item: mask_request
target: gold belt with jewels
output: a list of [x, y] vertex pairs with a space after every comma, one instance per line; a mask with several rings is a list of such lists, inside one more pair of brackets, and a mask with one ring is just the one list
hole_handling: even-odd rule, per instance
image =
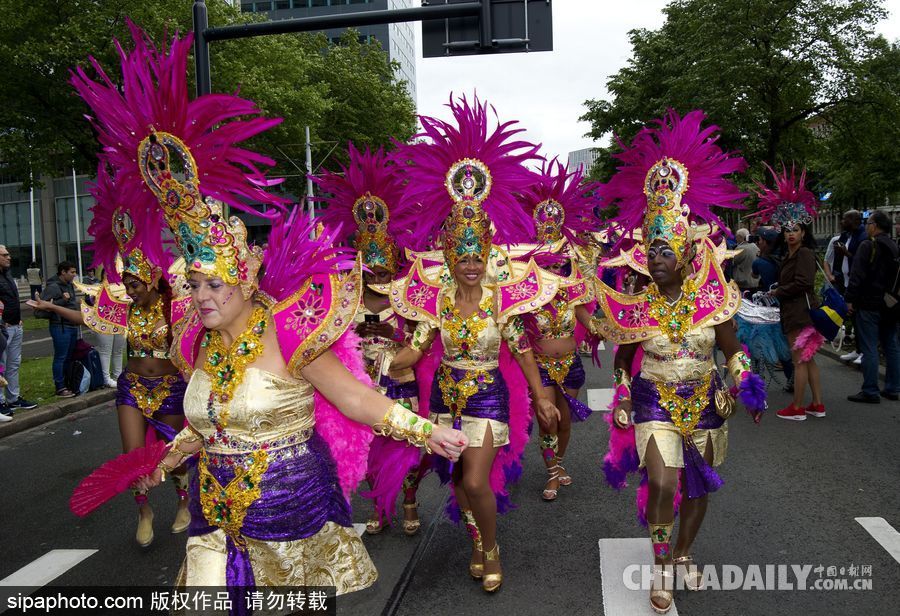
[[[709, 392], [716, 374], [711, 372], [708, 379], [693, 382], [675, 383], [656, 383], [660, 398], [659, 405], [670, 414], [673, 423], [685, 439], [690, 439], [700, 420], [702, 412], [709, 404]], [[685, 385], [689, 386], [695, 383], [694, 390], [690, 398], [684, 398], [677, 393], [677, 388]]]
[[262, 449], [252, 452], [249, 456], [249, 465], [245, 467], [238, 465], [234, 466], [235, 473], [233, 478], [224, 488], [208, 469], [209, 460], [205, 449], [201, 449], [198, 467], [201, 508], [205, 518], [209, 524], [222, 529], [233, 541], [240, 550], [246, 549], [246, 541], [240, 532], [249, 508], [261, 495], [259, 484], [269, 465], [268, 451]]
[[563, 384], [575, 360], [575, 352], [572, 351], [558, 358], [546, 355], [535, 354], [535, 359], [539, 366], [543, 367], [547, 372], [549, 376], [561, 389], [565, 386]]
[[438, 381], [444, 404], [453, 414], [456, 419], [460, 418], [467, 405], [468, 399], [485, 386], [495, 382], [490, 373], [482, 369], [465, 371], [463, 376], [458, 382], [452, 375], [452, 367], [442, 364], [439, 370]]
[[[134, 373], [126, 372], [126, 377], [130, 386], [130, 392], [137, 403], [140, 411], [147, 418], [152, 418], [171, 393], [171, 387], [181, 379], [180, 375], [164, 375], [154, 387], [149, 388], [140, 381], [140, 376]], [[151, 380], [159, 377], [143, 377]]]

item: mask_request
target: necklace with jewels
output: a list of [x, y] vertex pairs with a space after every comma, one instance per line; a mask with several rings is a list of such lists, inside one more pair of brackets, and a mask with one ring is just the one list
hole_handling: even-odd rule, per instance
[[138, 306], [133, 305], [130, 311], [128, 319], [128, 336], [133, 343], [132, 346], [136, 348], [142, 348], [147, 346], [147, 342], [151, 339], [155, 326], [163, 317], [163, 301], [162, 297], [158, 297], [156, 301], [148, 308], [144, 309]]
[[671, 303], [665, 295], [661, 293], [655, 283], [651, 283], [647, 289], [646, 295], [649, 306], [649, 314], [658, 322], [660, 330], [674, 343], [680, 343], [689, 331], [696, 308], [695, 302], [697, 294], [696, 284], [692, 279], [686, 279], [682, 286], [682, 293], [675, 302]]
[[[220, 441], [224, 444], [228, 444], [228, 438], [225, 432], [228, 422], [229, 406], [233, 393], [242, 380], [247, 366], [258, 358], [263, 350], [262, 338], [268, 325], [267, 309], [258, 306], [252, 312], [247, 329], [236, 338], [226, 351], [219, 331], [208, 331], [201, 345], [207, 349], [204, 371], [211, 377], [211, 388], [207, 406], [207, 413], [211, 424], [215, 426], [217, 432], [208, 439], [210, 444]], [[217, 402], [221, 410], [217, 413], [216, 408]]]

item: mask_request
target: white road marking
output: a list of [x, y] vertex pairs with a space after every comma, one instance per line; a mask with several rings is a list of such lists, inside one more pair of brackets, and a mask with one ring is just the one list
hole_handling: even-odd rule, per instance
[[900, 564], [900, 533], [889, 524], [884, 518], [878, 517], [858, 517], [854, 519]]
[[587, 389], [587, 405], [594, 411], [608, 411], [613, 399], [614, 390], [611, 388], [599, 388], [595, 389]]
[[[649, 604], [649, 590], [628, 590], [622, 577], [626, 568], [633, 565], [653, 565], [652, 549], [649, 538], [614, 538], [599, 540], [600, 565], [602, 580], [603, 612], [604, 616], [638, 616], [655, 614]], [[677, 607], [673, 605], [667, 614], [677, 616]], [[637, 582], [640, 578], [640, 574], [636, 573]]]
[[58, 549], [49, 552], [0, 581], [0, 586], [41, 587], [49, 583], [99, 550], [93, 549]]
[[365, 523], [354, 523], [353, 525], [354, 529], [361, 538], [363, 536], [365, 531], [366, 525]]
[[52, 341], [52, 338], [48, 337], [44, 338], [42, 338], [35, 340], [27, 341], [22, 343], [22, 346], [27, 346], [25, 345], [44, 343]]

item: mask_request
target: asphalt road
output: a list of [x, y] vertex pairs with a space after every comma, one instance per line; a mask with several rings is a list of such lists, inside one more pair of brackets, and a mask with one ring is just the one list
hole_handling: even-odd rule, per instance
[[[677, 613], [691, 615], [896, 614], [900, 563], [854, 519], [860, 517], [884, 518], [893, 529], [900, 529], [900, 456], [895, 445], [900, 426], [900, 402], [868, 406], [844, 402], [846, 394], [859, 390], [859, 373], [820, 355], [828, 417], [792, 423], [775, 418], [774, 410], [788, 404], [788, 394], [771, 391], [771, 414], [757, 427], [741, 412], [730, 421], [730, 442], [727, 463], [720, 469], [726, 485], [712, 497], [709, 512], [693, 551], [698, 563], [748, 568], [753, 565], [871, 566], [871, 590], [737, 590], [676, 593]], [[540, 501], [545, 475], [534, 438], [527, 452], [524, 476], [512, 493], [518, 508], [498, 522], [505, 585], [498, 594], [487, 596], [467, 574], [470, 543], [465, 532], [438, 514], [447, 491], [430, 476], [420, 490], [422, 530], [411, 539], [395, 528], [363, 539], [379, 570], [379, 580], [372, 588], [338, 599], [338, 614], [350, 616], [377, 614], [454, 616], [495, 612], [499, 614], [647, 614], [647, 590], [625, 591], [622, 572], [601, 567], [598, 541], [613, 538], [647, 538], [635, 518], [634, 489], [613, 492], [603, 481], [600, 465], [607, 443], [607, 425], [597, 416], [576, 427], [566, 464], [574, 481], [553, 504]], [[129, 496], [121, 496], [82, 521], [68, 512], [67, 499], [77, 481], [120, 450], [114, 411], [110, 403], [0, 441], [0, 476], [6, 497], [0, 501], [0, 580], [54, 549], [90, 548], [98, 552], [61, 574], [54, 585], [171, 585], [183, 559], [185, 536], [168, 534], [175, 503], [173, 490], [167, 483], [150, 496], [156, 512], [156, 542], [144, 551], [132, 541], [137, 514]], [[635, 611], [604, 611], [604, 601], [624, 594], [641, 608]], [[612, 385], [608, 370], [588, 369], [588, 387], [603, 388]], [[354, 499], [355, 522], [365, 522], [369, 504]]]

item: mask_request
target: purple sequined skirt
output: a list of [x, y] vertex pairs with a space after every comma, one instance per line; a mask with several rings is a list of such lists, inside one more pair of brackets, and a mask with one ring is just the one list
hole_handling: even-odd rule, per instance
[[[499, 368], [486, 371], [491, 382], [486, 382], [479, 387], [478, 391], [470, 396], [461, 415], [495, 420], [504, 423], [509, 423], [509, 390]], [[430, 399], [430, 411], [439, 414], [452, 412], [444, 402], [440, 385], [442, 365], [433, 381]], [[453, 379], [458, 382], [466, 378], [467, 371], [463, 369], [452, 368], [450, 372]]]
[[139, 402], [135, 395], [140, 389], [139, 397], [154, 396], [159, 406], [150, 413], [152, 416], [169, 415], [184, 415], [183, 400], [187, 384], [180, 374], [162, 376], [153, 378], [140, 376], [124, 370], [117, 379], [117, 390], [115, 402], [117, 406], [130, 406], [139, 410], [146, 415], [149, 410], [146, 405]]
[[[581, 389], [584, 385], [586, 381], [586, 375], [580, 355], [576, 351], [574, 360], [563, 382], [563, 386], [568, 389]], [[557, 384], [550, 376], [546, 368], [538, 361], [538, 367], [542, 385], [545, 387], [551, 387]]]
[[385, 395], [392, 400], [400, 400], [408, 398], [418, 398], [418, 383], [414, 380], [403, 382], [399, 382], [385, 374], [380, 377], [379, 385], [386, 388]]
[[[685, 437], [682, 442], [684, 465], [682, 480], [687, 496], [692, 499], [701, 497], [720, 488], [724, 482], [718, 474], [703, 458], [692, 439]], [[660, 394], [656, 385], [652, 381], [636, 376], [632, 382], [632, 406], [635, 424], [653, 421], [673, 423], [669, 411], [660, 406]], [[716, 413], [714, 398], [716, 391], [724, 387], [718, 372], [713, 372], [707, 377], [712, 379], [709, 389], [707, 403], [701, 412], [699, 421], [695, 429], [719, 429], [726, 421]], [[676, 388], [676, 394], [683, 399], [689, 399], [700, 384], [694, 381], [692, 384], [679, 384]]]

